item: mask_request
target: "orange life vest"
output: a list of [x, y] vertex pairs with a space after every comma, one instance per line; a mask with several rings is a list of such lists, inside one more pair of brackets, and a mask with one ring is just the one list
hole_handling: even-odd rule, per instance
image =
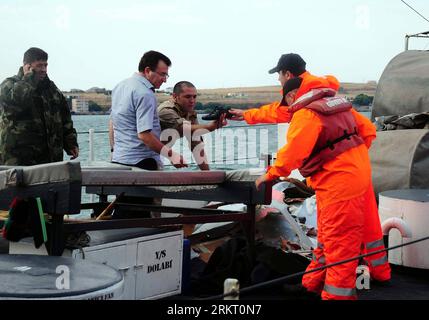
[[323, 164], [332, 160], [340, 154], [350, 149], [358, 146], [364, 143], [363, 139], [359, 136], [355, 119], [350, 111], [353, 107], [346, 99], [335, 96], [336, 92], [331, 89], [325, 88], [312, 90], [298, 99], [289, 109], [292, 114], [301, 109], [306, 108], [317, 112], [322, 124], [322, 129], [314, 147], [309, 157], [304, 160], [299, 170], [304, 177], [308, 177], [322, 169]]

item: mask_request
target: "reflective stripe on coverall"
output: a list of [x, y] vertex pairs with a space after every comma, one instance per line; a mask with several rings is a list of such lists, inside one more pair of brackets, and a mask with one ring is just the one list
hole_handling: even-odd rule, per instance
[[[318, 209], [318, 241], [324, 245], [324, 249], [316, 249], [315, 253], [318, 263], [311, 263], [307, 270], [320, 266], [320, 259], [323, 254], [327, 264], [350, 258], [359, 255], [363, 238], [364, 204], [363, 196], [370, 184], [370, 169], [368, 153], [366, 146], [362, 144], [357, 147], [347, 150], [331, 161], [325, 163], [321, 171], [313, 175], [308, 179], [316, 194]], [[288, 133], [288, 144], [279, 150], [277, 160], [267, 174], [269, 177], [288, 176], [291, 170], [300, 167], [305, 159], [309, 157], [321, 131], [321, 123], [316, 113], [307, 109], [302, 109], [294, 113]], [[358, 260], [347, 264], [333, 267], [327, 271], [308, 274], [303, 277], [303, 285], [311, 291], [320, 292], [326, 283], [326, 289], [322, 293], [322, 299], [356, 299], [354, 291], [356, 280], [356, 269]], [[342, 295], [345, 293], [352, 293], [349, 295]]]
[[[363, 253], [369, 253], [380, 250], [385, 248], [378, 210], [372, 183], [365, 194], [365, 214], [364, 237], [363, 239], [364, 245]], [[391, 271], [386, 252], [375, 254], [364, 258], [365, 263], [368, 265], [371, 278], [378, 281], [386, 281], [391, 279]]]
[[[383, 240], [383, 235], [376, 201], [372, 181], [365, 195], [365, 213], [364, 236], [363, 240], [364, 244], [363, 254], [380, 250], [385, 248]], [[386, 253], [380, 253], [364, 258], [364, 260], [369, 267], [371, 278], [378, 281], [388, 281], [391, 277], [391, 270]], [[376, 136], [376, 132], [375, 128], [365, 116], [353, 110], [353, 113], [356, 119], [358, 126], [359, 135], [363, 138], [368, 150]]]
[[[363, 235], [364, 213], [364, 195], [352, 199], [335, 203], [321, 210], [318, 209], [318, 247], [314, 251], [315, 258], [308, 267], [307, 271], [348, 258], [359, 255], [361, 248], [360, 244]], [[358, 259], [354, 261], [317, 271], [303, 276], [302, 283], [309, 291], [321, 293], [323, 299], [351, 300], [357, 299], [355, 287], [356, 285], [356, 269], [358, 265]]]
[[[341, 202], [343, 208], [347, 200], [351, 207], [355, 206], [360, 207], [361, 198], [356, 198], [365, 194], [364, 201], [368, 207], [368, 198], [366, 192], [371, 188], [370, 181], [370, 167], [367, 149], [375, 137], [375, 128], [368, 119], [354, 110], [351, 110], [355, 118], [359, 133], [364, 140], [367, 148], [362, 145], [347, 151], [325, 165], [323, 170], [308, 179], [309, 184], [316, 190], [318, 201], [318, 217], [322, 209], [326, 208], [327, 212], [335, 212], [335, 206], [331, 208], [332, 204]], [[295, 126], [292, 122], [287, 138], [288, 144], [279, 150], [276, 162], [267, 173], [267, 178], [271, 180], [281, 176], [287, 177], [293, 169], [298, 168], [302, 162], [310, 153], [320, 131], [320, 122], [315, 114], [307, 110], [302, 110], [294, 114]], [[283, 110], [283, 119], [287, 122], [292, 115], [288, 116], [283, 107], [279, 107], [279, 102], [265, 106], [262, 112], [258, 109], [246, 111], [244, 117], [248, 123], [271, 122], [278, 122], [281, 117], [271, 114], [270, 111]], [[369, 236], [364, 235], [352, 251], [355, 256], [359, 254], [361, 249], [360, 244], [368, 239], [374, 240], [371, 234], [372, 229], [381, 229], [377, 210], [364, 210], [366, 225], [363, 232]], [[300, 95], [306, 94], [305, 90], [310, 90], [313, 83], [317, 87], [327, 87], [335, 89], [339, 89], [339, 84], [333, 76], [318, 78], [306, 73], [300, 89]], [[347, 297], [354, 299], [354, 295], [348, 296], [332, 294], [337, 287], [337, 292], [350, 292], [354, 290], [341, 284], [337, 285], [327, 280], [327, 290], [323, 298], [342, 298]], [[311, 289], [317, 292], [322, 292], [325, 277], [317, 276], [321, 272], [316, 272], [311, 280], [307, 277], [308, 283], [314, 282]], [[327, 259], [322, 248], [318, 248], [313, 251], [317, 260], [317, 268], [325, 264]], [[355, 277], [355, 269], [352, 265], [348, 277]], [[295, 125], [299, 123], [303, 124], [307, 129], [302, 136], [302, 126]], [[390, 267], [386, 264], [389, 269], [386, 278], [390, 278]], [[370, 248], [379, 242], [371, 241]], [[370, 204], [376, 208], [375, 201]], [[361, 164], [360, 168], [353, 161]], [[303, 90], [303, 84], [308, 88]], [[348, 255], [344, 259], [352, 257]]]
[[[368, 187], [370, 178], [370, 167], [367, 149], [363, 144], [341, 154], [333, 160], [326, 163], [321, 171], [312, 176], [309, 180], [310, 184], [316, 192], [319, 214], [319, 231], [323, 237], [319, 240], [326, 248], [314, 250], [319, 265], [323, 254], [327, 263], [331, 263], [360, 254], [363, 232], [363, 195]], [[322, 128], [320, 120], [315, 112], [306, 109], [302, 109], [293, 114], [287, 138], [288, 144], [279, 150], [277, 160], [267, 174], [267, 178], [271, 180], [280, 176], [288, 176], [291, 170], [299, 168], [312, 151]], [[342, 266], [334, 267], [323, 277], [309, 274], [305, 277], [315, 285], [309, 290], [319, 292], [323, 290], [322, 297], [326, 299], [356, 299], [354, 294], [357, 261]], [[308, 83], [315, 83], [319, 87], [326, 87], [338, 89], [338, 82], [324, 78], [315, 79], [316, 77], [307, 74], [308, 81], [303, 81], [303, 85], [309, 86], [309, 90], [313, 88]], [[347, 183], [354, 180], [353, 184]], [[345, 184], [350, 188], [344, 188]], [[315, 264], [311, 263], [309, 268]], [[326, 283], [326, 288], [322, 289]], [[313, 275], [313, 278], [307, 278]]]

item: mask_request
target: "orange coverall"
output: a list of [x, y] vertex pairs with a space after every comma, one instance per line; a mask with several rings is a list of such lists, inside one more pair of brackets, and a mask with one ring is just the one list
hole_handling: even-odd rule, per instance
[[[331, 161], [324, 164], [323, 169], [307, 179], [309, 184], [316, 192], [316, 197], [318, 208], [318, 247], [314, 251], [315, 259], [309, 266], [308, 270], [355, 256], [359, 255], [362, 251], [362, 246], [365, 241], [365, 225], [369, 223], [374, 225], [371, 229], [371, 238], [378, 237], [381, 232], [380, 224], [371, 184], [371, 174], [370, 163], [367, 150], [375, 136], [375, 128], [367, 118], [352, 110], [360, 135], [366, 143], [344, 152]], [[305, 159], [310, 155], [322, 129], [321, 122], [316, 112], [303, 108], [292, 115], [287, 113], [287, 107], [281, 107], [278, 102], [258, 109], [249, 110], [244, 113], [244, 118], [248, 123], [265, 122], [291, 122], [287, 137], [287, 144], [278, 151], [276, 161], [266, 174], [268, 181], [281, 176], [288, 176], [292, 170], [300, 167]], [[357, 260], [355, 261], [303, 276], [303, 284], [309, 291], [322, 292], [323, 299], [356, 299], [355, 289]], [[303, 81], [295, 99], [313, 89], [327, 87], [336, 90], [340, 87], [338, 81], [332, 76], [320, 78], [307, 73], [301, 75]]]

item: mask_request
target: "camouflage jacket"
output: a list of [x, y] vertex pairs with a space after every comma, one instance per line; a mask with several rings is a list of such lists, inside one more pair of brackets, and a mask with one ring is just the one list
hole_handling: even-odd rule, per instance
[[23, 68], [21, 67], [17, 76], [6, 79], [0, 86], [0, 165], [32, 165], [59, 161], [63, 161], [63, 148], [69, 155], [72, 149], [78, 146], [76, 131], [73, 127], [70, 111], [65, 97], [52, 81], [46, 78], [38, 83], [35, 82], [33, 72], [24, 76]]

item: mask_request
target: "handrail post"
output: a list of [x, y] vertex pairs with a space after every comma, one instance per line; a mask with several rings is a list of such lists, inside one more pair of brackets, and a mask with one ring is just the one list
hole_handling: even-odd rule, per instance
[[272, 155], [270, 154], [261, 154], [261, 158], [260, 158], [263, 162], [264, 160], [264, 168], [266, 168], [271, 165]]
[[95, 161], [94, 160], [94, 129], [90, 128], [92, 129], [89, 129], [89, 157], [88, 161], [91, 162]]
[[[94, 156], [94, 134], [95, 132], [93, 128], [89, 129], [89, 160], [88, 158], [89, 163], [93, 162], [95, 157]], [[95, 202], [95, 196], [96, 195], [92, 194], [90, 196], [90, 202], [93, 203]]]
[[231, 294], [231, 293], [233, 294], [225, 297], [224, 296], [224, 300], [239, 300], [239, 282], [237, 279], [233, 279], [229, 278], [225, 280], [224, 285], [224, 294]]

